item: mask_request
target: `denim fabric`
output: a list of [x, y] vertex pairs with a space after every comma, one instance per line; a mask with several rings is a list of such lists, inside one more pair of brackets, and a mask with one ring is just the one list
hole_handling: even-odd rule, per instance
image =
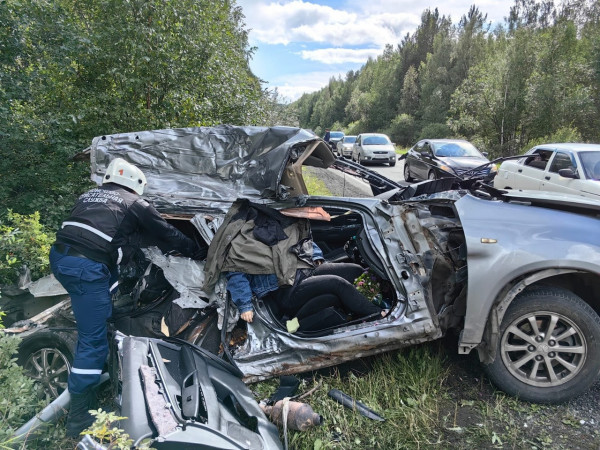
[[313, 261], [323, 260], [324, 261], [325, 259], [322, 251], [318, 245], [313, 241], [312, 243], [313, 249], [313, 258], [312, 256]]
[[227, 289], [230, 293], [233, 301], [236, 305], [240, 313], [252, 310], [252, 295], [254, 294], [258, 298], [262, 298], [268, 293], [278, 289], [278, 281], [275, 274], [258, 275], [254, 275], [237, 272], [226, 272], [227, 284]]
[[77, 323], [78, 337], [76, 350], [71, 372], [68, 381], [68, 391], [77, 394], [85, 392], [98, 383], [108, 352], [107, 327], [106, 322], [112, 312], [112, 304], [109, 289], [116, 282], [117, 273], [111, 273], [105, 264], [88, 259], [61, 254], [52, 246], [50, 253], [50, 263], [52, 271], [57, 279], [70, 295], [73, 312]]

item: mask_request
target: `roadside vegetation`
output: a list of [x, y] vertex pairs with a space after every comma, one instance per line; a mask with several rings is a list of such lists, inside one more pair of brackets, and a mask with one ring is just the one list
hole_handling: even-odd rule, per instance
[[298, 115], [300, 125], [322, 135], [325, 129], [341, 130], [349, 134], [384, 132], [399, 146], [412, 146], [419, 138], [465, 138], [493, 157], [519, 154], [539, 143], [560, 142], [598, 142], [600, 138], [600, 2], [596, 0], [535, 1], [531, 0], [515, 0], [504, 23], [491, 24], [484, 10], [474, 5], [459, 18], [441, 15], [437, 9], [427, 9], [422, 13], [420, 25], [398, 43], [387, 46], [381, 55], [368, 61], [358, 71], [349, 71], [344, 78], [332, 78], [327, 86], [316, 92], [305, 94], [290, 106]]
[[[55, 231], [78, 195], [90, 187], [88, 160], [74, 158], [97, 135], [173, 127], [208, 126], [222, 123], [303, 126], [321, 134], [325, 127], [355, 133], [375, 131], [388, 133], [400, 148], [410, 146], [419, 138], [465, 137], [493, 156], [515, 154], [541, 142], [600, 141], [600, 0], [566, 0], [556, 6], [549, 1], [516, 0], [505, 23], [491, 27], [483, 11], [474, 6], [456, 22], [434, 10], [426, 10], [416, 31], [359, 69], [290, 105], [283, 105], [276, 91], [265, 90], [247, 65], [253, 54], [241, 9], [230, 1], [149, 0], [144, 2], [4, 0], [0, 9], [0, 218], [0, 284], [16, 282], [25, 264], [35, 278], [48, 273], [47, 252]], [[456, 360], [443, 344], [436, 343], [368, 359], [362, 366], [306, 375], [300, 392], [319, 386], [305, 401], [326, 418], [323, 426], [304, 432], [289, 432], [292, 449], [343, 448], [599, 448], [600, 439], [597, 410], [527, 404], [495, 391], [483, 375], [474, 355]], [[44, 405], [40, 389], [25, 376], [13, 357], [19, 340], [0, 333], [0, 448], [74, 448], [74, 442], [65, 439], [63, 427], [48, 427], [23, 447], [10, 442], [10, 435]], [[384, 416], [385, 422], [374, 422], [333, 402], [326, 394], [330, 388], [340, 389]], [[270, 396], [277, 384], [273, 381], [251, 386], [259, 399]], [[313, 195], [329, 195], [329, 190], [319, 179], [306, 179]], [[600, 403], [600, 388], [589, 394], [592, 403]], [[127, 441], [116, 432], [107, 439]], [[112, 418], [108, 412], [100, 417], [107, 425]]]
[[[358, 361], [306, 376], [302, 381], [298, 394], [302, 395], [316, 388], [314, 392], [301, 400], [311, 405], [314, 411], [323, 416], [323, 425], [304, 432], [288, 431], [289, 448], [304, 449], [353, 449], [376, 448], [394, 449], [471, 448], [502, 449], [526, 448], [533, 449], [597, 449], [600, 444], [600, 432], [595, 421], [566, 405], [553, 406], [525, 403], [495, 390], [483, 374], [475, 354], [460, 358], [455, 352], [456, 339], [450, 337], [443, 340]], [[374, 421], [338, 404], [326, 394], [333, 388], [341, 390], [385, 418], [385, 422]], [[277, 381], [269, 381], [250, 386], [258, 400], [268, 398], [276, 389]], [[590, 399], [590, 403], [598, 401], [600, 393], [596, 392], [595, 397]]]

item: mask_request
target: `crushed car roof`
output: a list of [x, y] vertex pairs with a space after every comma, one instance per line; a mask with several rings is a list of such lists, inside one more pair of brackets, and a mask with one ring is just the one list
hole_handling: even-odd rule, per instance
[[156, 206], [167, 212], [185, 209], [189, 211], [200, 209], [209, 202], [231, 202], [239, 197], [254, 199], [279, 199], [307, 193], [301, 174], [301, 165], [328, 168], [336, 159], [324, 142], [311, 132], [300, 128], [286, 127], [267, 127], [222, 125], [213, 127], [197, 127], [134, 132], [101, 136], [94, 138], [90, 150], [92, 180], [100, 184], [110, 161], [118, 157], [137, 165], [147, 177], [148, 183], [145, 194]]

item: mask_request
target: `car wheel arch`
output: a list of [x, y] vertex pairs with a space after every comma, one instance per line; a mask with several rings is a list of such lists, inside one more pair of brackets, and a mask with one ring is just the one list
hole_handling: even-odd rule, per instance
[[590, 304], [570, 290], [559, 286], [538, 284], [521, 292], [509, 306], [499, 329], [499, 339], [496, 343], [497, 356], [492, 363], [486, 365], [485, 370], [491, 381], [504, 392], [530, 402], [541, 403], [561, 403], [584, 393], [595, 381], [600, 373], [600, 360], [597, 356], [600, 352], [600, 318]]
[[[22, 367], [30, 377], [39, 381], [48, 395], [54, 399], [66, 388], [66, 378], [70, 372], [76, 349], [76, 331], [67, 329], [56, 329], [49, 327], [42, 327], [21, 337], [17, 354], [17, 363]], [[51, 366], [53, 372], [47, 372]], [[58, 368], [62, 370], [53, 371]], [[66, 370], [64, 374], [60, 373]]]
[[468, 354], [473, 348], [477, 349], [480, 361], [486, 365], [494, 361], [496, 357], [495, 351], [499, 337], [499, 332], [500, 326], [508, 308], [513, 301], [525, 290], [539, 287], [540, 284], [550, 287], [553, 287], [570, 290], [564, 286], [549, 282], [552, 279], [558, 276], [570, 274], [585, 274], [586, 272], [582, 270], [567, 268], [550, 268], [531, 273], [509, 284], [497, 294], [496, 299], [492, 305], [487, 315], [486, 324], [479, 344], [472, 345], [459, 342], [459, 353]]

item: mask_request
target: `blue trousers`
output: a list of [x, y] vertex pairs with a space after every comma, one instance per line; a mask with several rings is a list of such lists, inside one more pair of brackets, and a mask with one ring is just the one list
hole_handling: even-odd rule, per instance
[[118, 275], [116, 269], [112, 274], [106, 265], [89, 259], [61, 254], [52, 246], [50, 253], [50, 263], [52, 271], [57, 279], [69, 293], [78, 331], [78, 340], [74, 360], [68, 380], [68, 391], [77, 394], [83, 393], [98, 383], [108, 354], [107, 319], [112, 315], [111, 286], [115, 289]]

